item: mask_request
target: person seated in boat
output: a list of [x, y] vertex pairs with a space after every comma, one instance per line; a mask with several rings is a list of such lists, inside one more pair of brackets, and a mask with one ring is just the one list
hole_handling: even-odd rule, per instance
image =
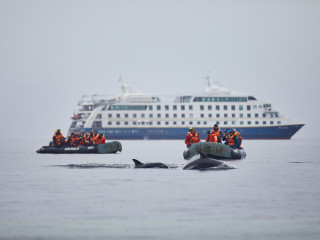
[[91, 146], [92, 144], [91, 140], [91, 136], [89, 132], [87, 131], [84, 135], [84, 145], [87, 146]]
[[241, 148], [242, 141], [242, 137], [241, 137], [239, 132], [236, 131], [236, 129], [232, 129], [231, 131], [230, 129], [230, 134], [228, 140], [228, 146], [229, 146], [236, 149], [237, 148]]
[[82, 132], [80, 132], [78, 136], [78, 146], [80, 146], [84, 145], [85, 141], [84, 137], [84, 133]]
[[222, 139], [223, 135], [222, 137], [222, 132], [218, 125], [219, 124], [215, 124], [211, 132], [211, 134], [214, 134], [217, 138], [217, 140], [220, 144]]
[[99, 134], [97, 138], [96, 144], [101, 144], [105, 143], [105, 138], [104, 134]]
[[225, 129], [223, 137], [222, 136], [222, 141], [226, 141], [225, 142], [224, 144], [228, 145], [227, 141], [230, 135], [230, 129]]
[[78, 132], [76, 131], [78, 130], [74, 130], [74, 134], [77, 139], [79, 136]]
[[191, 131], [189, 131], [187, 135], [185, 141], [186, 146], [187, 144], [187, 148], [190, 148], [192, 144], [199, 142], [200, 142], [200, 138], [198, 133], [197, 133], [195, 128], [192, 128]]
[[90, 139], [92, 144], [95, 145], [97, 144], [97, 142], [99, 134], [96, 134], [98, 133], [94, 130], [92, 130], [91, 133], [91, 139]]
[[70, 136], [69, 136], [67, 141], [67, 145], [71, 147], [74, 147], [78, 145], [78, 139], [75, 135], [73, 131]]
[[54, 133], [52, 140], [53, 138], [53, 146], [55, 147], [59, 147], [64, 145], [64, 138], [60, 130], [61, 129], [57, 129], [55, 132], [55, 135]]

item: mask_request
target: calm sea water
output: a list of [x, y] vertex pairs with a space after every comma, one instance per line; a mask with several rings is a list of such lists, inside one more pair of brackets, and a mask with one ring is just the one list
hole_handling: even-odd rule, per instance
[[[181, 169], [186, 163], [182, 156], [184, 145], [183, 141], [121, 141], [123, 148], [122, 153], [106, 155], [53, 155], [37, 154], [35, 150], [46, 144], [48, 140], [20, 141], [0, 141], [0, 239], [227, 239], [320, 239], [320, 140], [293, 139], [289, 140], [268, 141], [250, 140], [243, 143], [247, 156], [245, 160], [230, 161], [226, 163], [236, 169], [209, 171], [185, 171]], [[162, 162], [174, 167], [170, 169], [133, 169], [132, 157], [144, 162]]]

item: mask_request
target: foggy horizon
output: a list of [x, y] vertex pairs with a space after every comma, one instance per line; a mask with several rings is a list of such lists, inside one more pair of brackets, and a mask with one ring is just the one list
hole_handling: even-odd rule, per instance
[[283, 1], [211, 1], [207, 0], [193, 1], [148, 1], [144, 0], [130, 1], [123, 0], [117, 1], [16, 1], [0, 0], [0, 69], [2, 113], [1, 118], [1, 128], [2, 138], [11, 137], [36, 137], [50, 140], [56, 128], [60, 128], [65, 135], [71, 123], [71, 117], [82, 95], [102, 94], [107, 95], [115, 95], [121, 92], [119, 80], [120, 74], [124, 82], [142, 92], [163, 95], [170, 95], [187, 92], [202, 92], [205, 87], [205, 78], [209, 71], [210, 81], [216, 81], [232, 91], [247, 93], [259, 99], [269, 101], [279, 113], [297, 122], [303, 121], [306, 125], [292, 138], [305, 138], [310, 136], [312, 132], [320, 130], [317, 121], [320, 117], [316, 104], [319, 89], [320, 31], [320, 1]]

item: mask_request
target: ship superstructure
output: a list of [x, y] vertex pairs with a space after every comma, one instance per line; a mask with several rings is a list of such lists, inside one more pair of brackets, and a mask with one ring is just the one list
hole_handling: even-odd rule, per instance
[[143, 93], [121, 81], [121, 94], [114, 96], [95, 95], [89, 96], [83, 96], [79, 104], [79, 110], [72, 118], [72, 123], [70, 127], [69, 132], [76, 130], [81, 131], [90, 131], [94, 128], [97, 132], [105, 134], [107, 139], [184, 139], [189, 127], [195, 127], [199, 133], [201, 138], [206, 138], [208, 130], [212, 129], [213, 125], [217, 123], [221, 129], [232, 128], [236, 128], [245, 139], [289, 139], [305, 124], [292, 121], [286, 118], [273, 108], [271, 103], [258, 100], [252, 95], [233, 92], [216, 84], [211, 83], [208, 78], [208, 85], [202, 94], [185, 94], [173, 96], [161, 96]]

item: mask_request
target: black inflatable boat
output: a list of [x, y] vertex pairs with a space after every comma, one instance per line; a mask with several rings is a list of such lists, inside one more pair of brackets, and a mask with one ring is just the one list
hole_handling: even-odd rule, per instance
[[122, 151], [122, 147], [121, 143], [117, 141], [113, 141], [108, 143], [100, 144], [93, 146], [85, 146], [69, 147], [65, 146], [65, 147], [44, 146], [40, 148], [40, 149], [35, 152], [39, 153], [60, 154], [73, 154], [75, 153], [82, 154], [97, 153], [102, 154], [111, 153], [115, 153], [119, 151], [121, 152]]
[[205, 154], [209, 157], [215, 159], [225, 160], [229, 160], [242, 159], [246, 157], [246, 153], [244, 149], [234, 149], [226, 145], [221, 143], [211, 142], [200, 142], [194, 144], [188, 149], [186, 149], [183, 153], [184, 160], [185, 159], [189, 159], [195, 155], [200, 154], [200, 152]]

